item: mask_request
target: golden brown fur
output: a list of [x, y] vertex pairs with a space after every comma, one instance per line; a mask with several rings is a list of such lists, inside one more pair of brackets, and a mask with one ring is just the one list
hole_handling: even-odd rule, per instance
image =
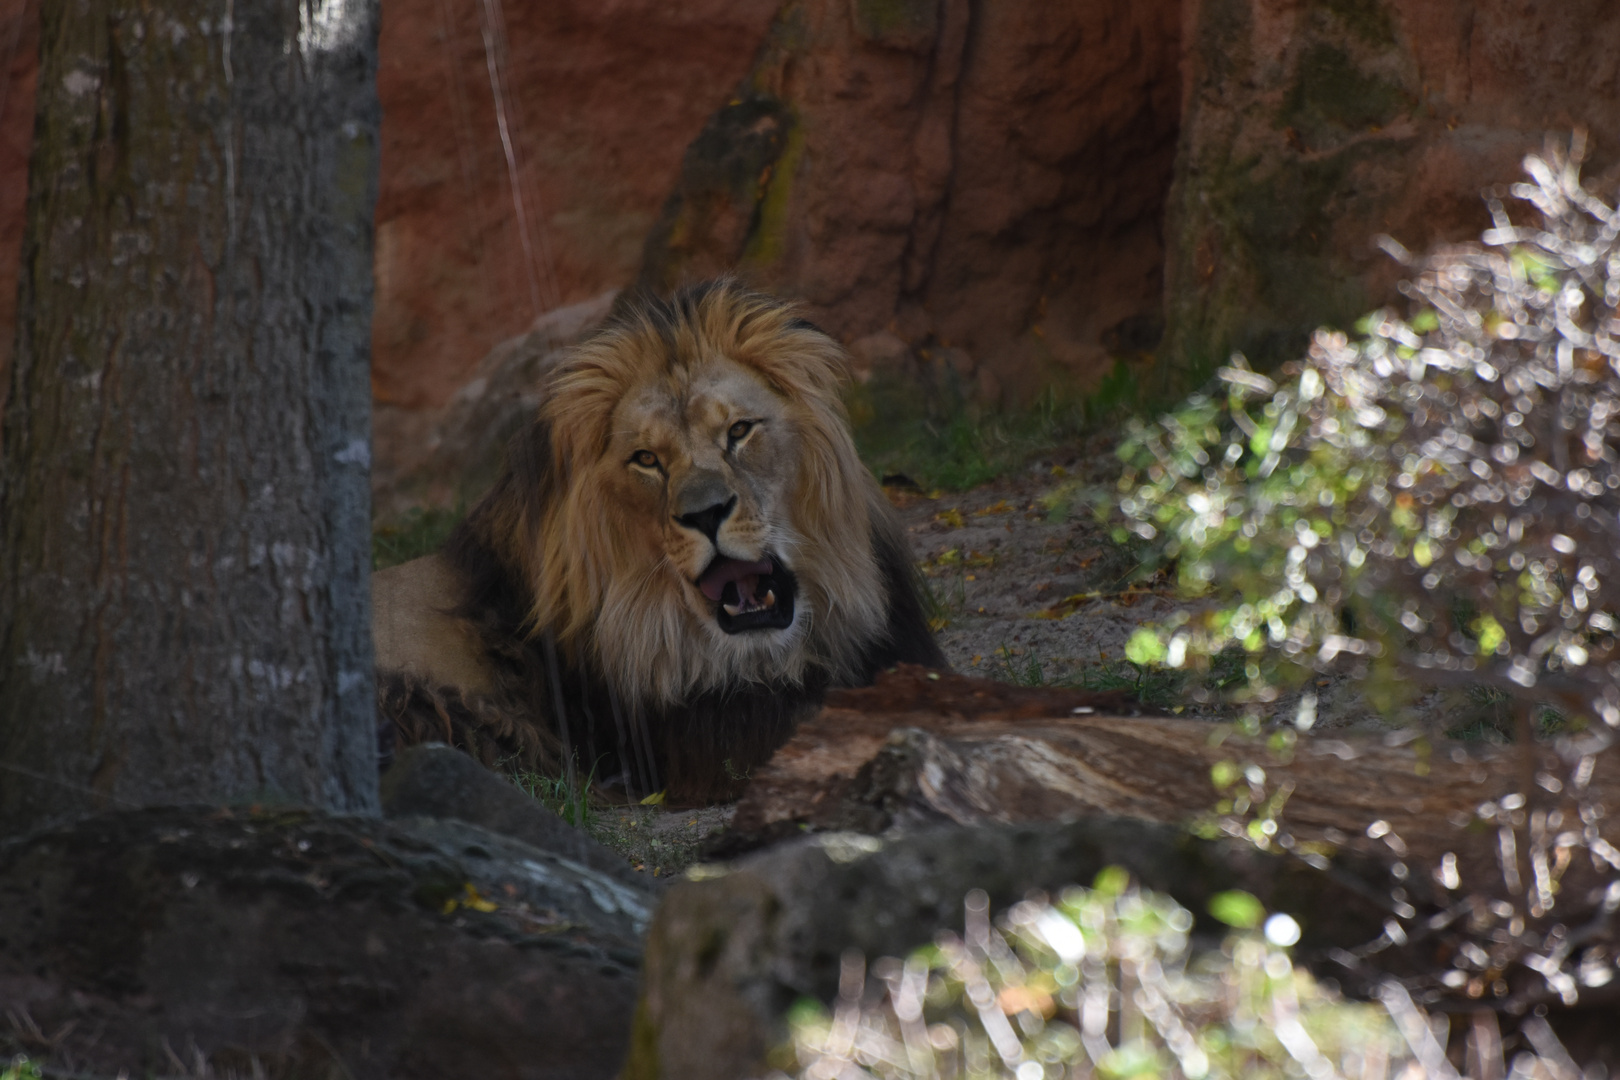
[[[839, 396], [845, 358], [839, 346], [779, 302], [723, 283], [630, 308], [556, 367], [537, 423], [515, 441], [507, 471], [444, 553], [466, 586], [457, 616], [480, 626], [492, 669], [504, 669], [507, 694], [547, 713], [612, 712], [623, 743], [627, 712], [654, 730], [655, 756], [667, 766], [699, 743], [733, 776], [746, 768], [773, 747], [826, 686], [867, 683], [879, 664], [903, 660], [943, 664], [925, 623], [903, 536], [881, 491], [856, 455]], [[759, 731], [716, 732], [756, 713]]]

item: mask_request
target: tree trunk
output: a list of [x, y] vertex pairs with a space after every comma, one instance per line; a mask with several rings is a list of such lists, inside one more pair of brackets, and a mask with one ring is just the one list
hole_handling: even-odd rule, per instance
[[46, 0], [17, 335], [0, 476], [0, 835], [96, 808], [185, 802], [290, 801], [334, 810], [373, 811], [377, 801], [368, 587], [369, 356], [372, 214], [376, 188], [375, 0], [178, 0], [159, 6], [128, 0]]

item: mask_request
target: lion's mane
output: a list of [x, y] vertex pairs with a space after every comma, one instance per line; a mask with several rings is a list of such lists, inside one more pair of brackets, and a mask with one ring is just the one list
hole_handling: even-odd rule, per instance
[[[620, 770], [634, 789], [664, 786], [689, 802], [724, 797], [789, 734], [830, 685], [860, 685], [898, 661], [945, 665], [930, 632], [905, 538], [884, 495], [856, 455], [839, 393], [846, 362], [840, 347], [783, 303], [723, 281], [678, 293], [673, 299], [630, 302], [552, 371], [540, 415], [513, 439], [503, 474], [452, 537], [442, 555], [458, 580], [457, 616], [474, 626], [492, 677], [481, 699], [462, 688], [407, 686], [383, 673], [383, 709], [405, 742], [446, 736], [491, 754], [514, 753], [536, 767], [556, 767], [559, 751], [601, 776]], [[784, 403], [777, 429], [792, 434], [792, 458], [778, 467], [780, 504], [756, 526], [795, 577], [797, 615], [789, 631], [730, 635], [695, 610], [692, 581], [673, 571], [649, 518], [616, 494], [626, 464], [609, 450], [625, 396], [653, 381], [680, 388], [702, 381], [723, 360], [759, 378]]]

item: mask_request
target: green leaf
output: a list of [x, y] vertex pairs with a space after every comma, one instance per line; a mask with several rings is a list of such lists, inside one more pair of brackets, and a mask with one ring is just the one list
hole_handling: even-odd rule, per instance
[[1093, 883], [1093, 891], [1107, 897], [1115, 897], [1123, 894], [1130, 882], [1130, 874], [1125, 868], [1115, 865], [1110, 865], [1098, 872]]
[[1136, 629], [1125, 646], [1126, 657], [1133, 663], [1142, 666], [1153, 665], [1161, 662], [1167, 654], [1166, 647], [1154, 630], [1144, 627]]
[[1274, 430], [1274, 424], [1262, 423], [1257, 425], [1256, 430], [1250, 440], [1250, 450], [1257, 456], [1263, 456], [1269, 451], [1271, 444], [1271, 437]]
[[1210, 900], [1208, 906], [1210, 914], [1223, 923], [1238, 929], [1251, 929], [1259, 925], [1264, 916], [1264, 907], [1254, 895], [1242, 890], [1232, 890], [1215, 894]]
[[1137, 1077], [1157, 1077], [1163, 1070], [1164, 1063], [1157, 1048], [1141, 1039], [1123, 1045], [1108, 1052], [1098, 1064], [1098, 1073], [1108, 1080], [1130, 1080]]

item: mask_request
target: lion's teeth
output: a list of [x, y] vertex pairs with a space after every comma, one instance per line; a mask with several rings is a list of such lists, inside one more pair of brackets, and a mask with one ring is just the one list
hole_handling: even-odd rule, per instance
[[768, 608], [774, 607], [776, 602], [776, 598], [773, 590], [769, 590], [763, 600], [763, 607]]
[[730, 616], [735, 617], [741, 613], [741, 607], [738, 605], [728, 604], [724, 604], [723, 608]]

